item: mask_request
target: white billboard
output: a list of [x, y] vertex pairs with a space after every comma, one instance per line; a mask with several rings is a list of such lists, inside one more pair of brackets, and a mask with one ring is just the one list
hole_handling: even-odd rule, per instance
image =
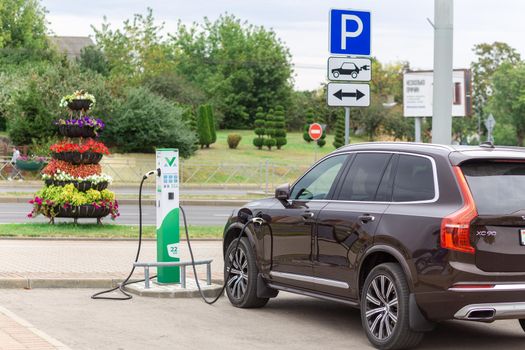
[[[433, 87], [433, 71], [412, 71], [404, 74], [403, 83], [403, 93], [404, 117], [432, 117]], [[453, 97], [452, 115], [455, 117], [463, 117], [471, 114], [471, 95], [470, 70], [459, 69], [453, 71], [453, 87], [451, 92]]]

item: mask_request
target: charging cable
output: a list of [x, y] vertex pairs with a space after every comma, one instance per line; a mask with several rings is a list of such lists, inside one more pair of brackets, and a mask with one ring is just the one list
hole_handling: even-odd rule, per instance
[[[133, 266], [129, 274], [123, 282], [119, 283], [117, 287], [96, 293], [91, 296], [92, 299], [115, 300], [127, 300], [132, 299], [132, 295], [131, 295], [124, 290], [124, 287], [129, 284], [134, 283], [145, 281], [145, 279], [140, 280], [131, 282], [129, 281], [133, 274], [135, 270], [135, 266]], [[153, 170], [145, 174], [142, 178], [139, 189], [139, 238], [137, 250], [136, 255], [134, 262], [138, 262], [141, 250], [143, 230], [142, 216], [142, 193], [144, 181], [150, 176], [156, 174], [160, 174], [160, 169], [156, 169], [158, 170]], [[121, 297], [116, 297], [100, 296], [116, 291], [118, 290], [125, 296]], [[154, 278], [157, 276], [151, 276], [150, 278]]]
[[[229, 262], [229, 265], [227, 269], [228, 273], [225, 279], [221, 289], [217, 296], [211, 301], [206, 298], [201, 288], [197, 274], [194, 256], [189, 235], [187, 221], [185, 211], [183, 207], [179, 206], [184, 221], [184, 225], [187, 244], [191, 259], [192, 266], [194, 275], [194, 279], [201, 297], [206, 304], [211, 305], [218, 301], [223, 294], [230, 278], [233, 265], [233, 260]], [[263, 219], [258, 217], [254, 217], [247, 221], [243, 226], [237, 238], [237, 240], [233, 254], [235, 254], [239, 248], [240, 241], [247, 227], [252, 223], [256, 223], [260, 225], [264, 223]]]

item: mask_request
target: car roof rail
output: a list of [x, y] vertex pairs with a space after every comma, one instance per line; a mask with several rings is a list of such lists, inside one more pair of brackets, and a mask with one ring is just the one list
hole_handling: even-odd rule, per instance
[[494, 141], [485, 141], [480, 144], [480, 147], [487, 148], [495, 148], [495, 146], [493, 142]]

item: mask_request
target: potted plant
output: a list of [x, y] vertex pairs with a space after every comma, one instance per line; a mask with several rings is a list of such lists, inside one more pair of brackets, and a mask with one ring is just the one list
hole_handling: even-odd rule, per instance
[[33, 172], [41, 170], [46, 164], [48, 160], [44, 157], [38, 156], [29, 156], [25, 155], [27, 156], [20, 156], [16, 161], [16, 167], [20, 170], [25, 171], [29, 171]]
[[64, 96], [61, 100], [60, 105], [62, 107], [67, 107], [74, 111], [86, 111], [95, 106], [96, 100], [94, 96], [83, 90], [77, 90], [72, 94]]
[[[42, 176], [47, 186], [64, 186], [68, 184], [72, 184], [79, 190], [84, 192], [90, 189], [94, 189], [101, 191], [107, 188], [112, 181], [111, 175], [103, 174], [94, 174], [87, 176], [75, 176], [59, 169], [55, 169], [57, 170], [53, 173], [45, 173], [43, 172]], [[78, 174], [77, 168], [72, 172]], [[88, 165], [80, 165], [77, 167], [84, 167]]]
[[38, 191], [33, 199], [29, 203], [33, 205], [33, 209], [28, 215], [31, 219], [41, 214], [52, 219], [56, 217], [87, 218], [101, 218], [110, 215], [113, 220], [120, 215], [118, 202], [116, 201], [114, 193], [106, 189], [101, 191], [90, 189], [84, 192], [75, 188], [73, 184], [69, 184], [64, 186], [47, 186]]
[[100, 119], [95, 118], [90, 116], [85, 116], [78, 118], [69, 118], [67, 119], [61, 118], [54, 123], [58, 125], [60, 134], [64, 136], [74, 138], [74, 137], [91, 138], [99, 136], [99, 134], [105, 126], [104, 122]]
[[75, 165], [82, 164], [98, 164], [102, 158], [103, 155], [109, 155], [109, 150], [105, 145], [92, 139], [88, 139], [87, 141], [79, 143], [71, 143], [66, 141], [62, 141], [51, 146], [50, 148], [53, 158], [65, 161]]

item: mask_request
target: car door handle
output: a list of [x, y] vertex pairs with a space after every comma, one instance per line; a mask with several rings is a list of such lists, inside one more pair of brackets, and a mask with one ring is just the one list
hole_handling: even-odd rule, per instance
[[358, 216], [359, 221], [361, 221], [363, 223], [373, 222], [375, 219], [375, 217], [371, 215], [367, 214], [362, 215]]
[[310, 219], [313, 218], [314, 214], [313, 212], [305, 212], [301, 214], [302, 217], [306, 219]]

